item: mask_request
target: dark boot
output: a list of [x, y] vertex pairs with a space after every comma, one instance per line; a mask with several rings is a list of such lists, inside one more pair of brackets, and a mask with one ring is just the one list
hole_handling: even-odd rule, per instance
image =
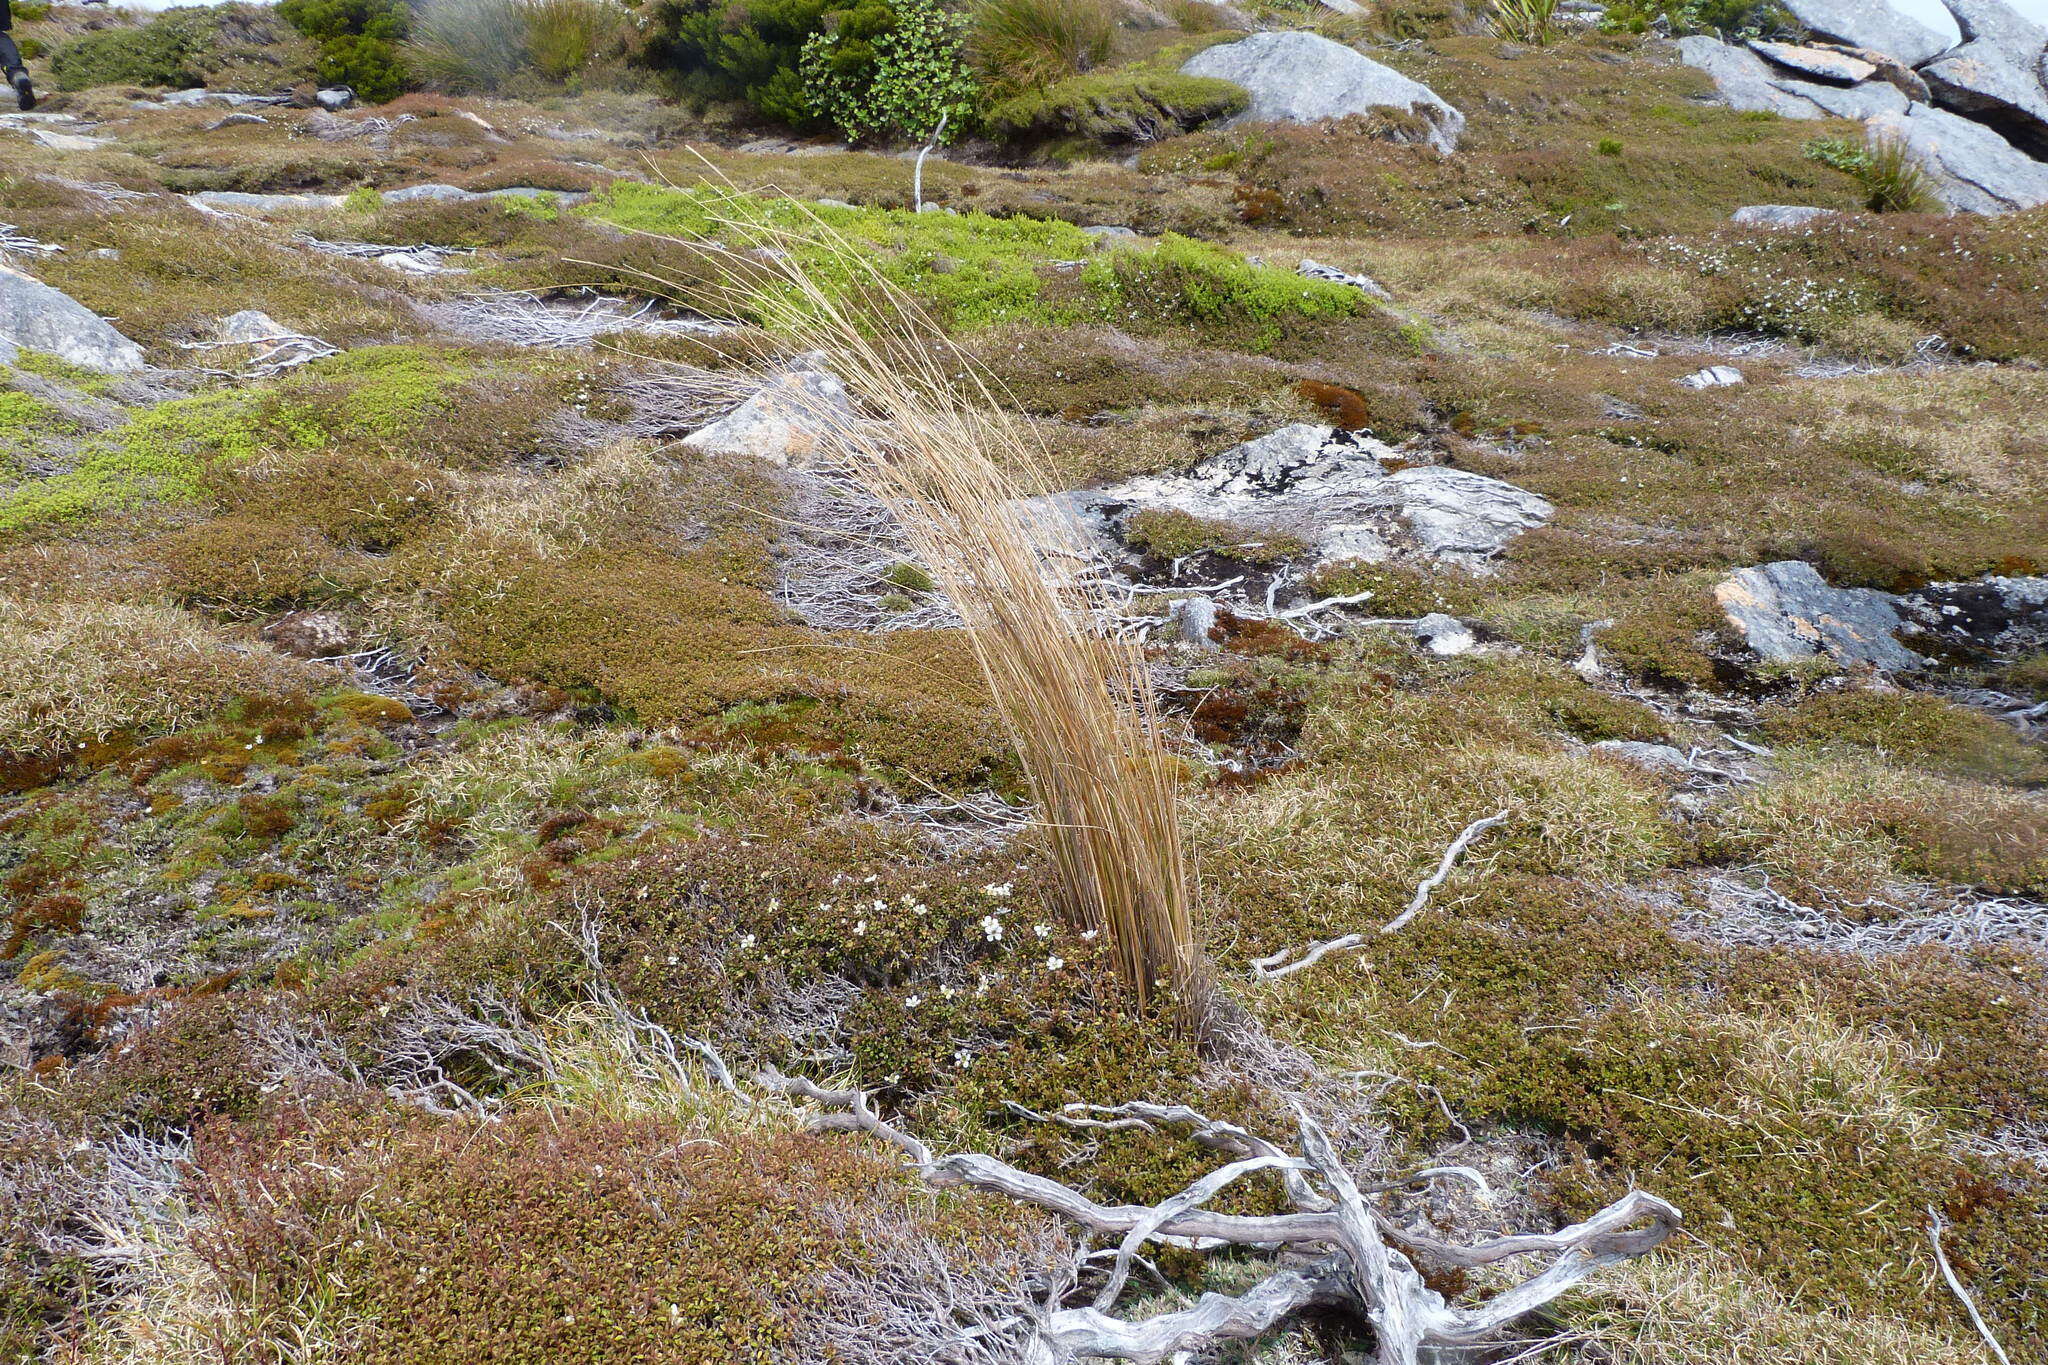
[[36, 97], [29, 73], [24, 69], [17, 68], [7, 74], [14, 91], [19, 108], [23, 111], [32, 110], [36, 104]]

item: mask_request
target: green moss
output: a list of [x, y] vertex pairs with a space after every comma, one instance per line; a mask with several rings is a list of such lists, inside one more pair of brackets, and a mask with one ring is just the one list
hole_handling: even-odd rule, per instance
[[1202, 518], [1177, 510], [1148, 509], [1133, 515], [1124, 531], [1125, 540], [1136, 549], [1166, 559], [1178, 559], [1204, 552], [1247, 563], [1268, 564], [1305, 554], [1307, 547], [1298, 537], [1282, 533], [1260, 531], [1222, 521]]
[[1149, 251], [1120, 251], [1089, 262], [1082, 277], [1102, 298], [1109, 318], [1120, 325], [1181, 331], [1203, 341], [1253, 352], [1278, 351], [1284, 341], [1304, 339], [1315, 330], [1301, 325], [1355, 317], [1368, 311], [1364, 296], [1356, 289], [1249, 262], [1234, 253], [1170, 233]]
[[103, 512], [134, 507], [144, 501], [189, 502], [204, 496], [204, 478], [211, 466], [253, 459], [263, 445], [259, 395], [240, 390], [226, 390], [173, 400], [142, 413], [121, 428], [85, 444], [71, 469], [15, 487], [0, 496], [0, 534], [41, 523], [78, 520]]
[[1147, 141], [1238, 113], [1248, 105], [1248, 93], [1230, 81], [1136, 68], [1077, 75], [999, 102], [987, 111], [985, 121], [999, 136], [1010, 139], [1081, 138], [1110, 143]]

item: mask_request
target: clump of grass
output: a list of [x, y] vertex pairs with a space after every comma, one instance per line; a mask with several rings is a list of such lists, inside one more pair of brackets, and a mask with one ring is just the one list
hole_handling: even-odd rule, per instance
[[1922, 213], [1939, 211], [1940, 204], [1931, 180], [1908, 145], [1895, 135], [1877, 135], [1862, 144], [1847, 138], [1817, 139], [1807, 145], [1807, 157], [1853, 177], [1863, 186], [1866, 194], [1865, 207], [1877, 213]]
[[[836, 433], [840, 458], [898, 514], [914, 552], [966, 621], [977, 662], [1013, 739], [1040, 815], [1038, 830], [1055, 870], [1054, 901], [1071, 922], [1107, 935], [1119, 974], [1141, 1004], [1163, 989], [1191, 1000], [1200, 983], [1191, 914], [1193, 879], [1180, 828], [1175, 765], [1158, 744], [1157, 706], [1140, 649], [1093, 629], [1094, 588], [1053, 563], [1080, 533], [1026, 509], [1025, 494], [1043, 486], [1047, 454], [1028, 426], [1005, 418], [981, 373], [926, 314], [853, 244], [816, 219], [795, 229], [777, 228], [746, 196], [733, 194], [712, 212], [735, 236], [783, 244], [774, 261], [734, 255], [734, 266], [762, 284], [755, 292], [770, 327], [800, 350], [820, 352], [870, 419], [852, 424], [830, 410], [810, 414], [818, 428]], [[830, 273], [807, 264], [822, 255], [834, 264]], [[861, 286], [850, 292], [839, 282], [851, 273]]]
[[1115, 13], [1108, 0], [982, 0], [973, 12], [969, 48], [989, 83], [1003, 93], [1043, 87], [1101, 64], [1110, 56], [1116, 25]]
[[1492, 31], [1501, 38], [1540, 46], [1547, 45], [1556, 33], [1555, 16], [1559, 0], [1494, 0], [1489, 20]]
[[239, 695], [298, 691], [300, 667], [276, 656], [236, 650], [220, 632], [190, 614], [161, 606], [100, 603], [40, 603], [0, 593], [0, 634], [9, 644], [0, 654], [0, 751], [48, 752], [131, 729], [174, 729], [194, 722]]

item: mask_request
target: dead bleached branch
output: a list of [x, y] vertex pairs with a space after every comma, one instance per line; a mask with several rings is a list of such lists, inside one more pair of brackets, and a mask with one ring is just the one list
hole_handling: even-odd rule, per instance
[[[1419, 884], [1412, 898], [1403, 911], [1379, 930], [1380, 934], [1396, 933], [1425, 908], [1436, 889], [1440, 887], [1477, 838], [1510, 817], [1511, 811], [1504, 809], [1468, 825], [1446, 849], [1434, 871]], [[1305, 950], [1287, 949], [1253, 961], [1253, 975], [1260, 980], [1279, 979], [1310, 967], [1331, 953], [1355, 949], [1371, 940], [1365, 933], [1353, 933], [1311, 945]]]
[[1942, 1240], [1945, 1223], [1937, 1209], [1930, 1205], [1926, 1210], [1929, 1219], [1928, 1232], [1938, 1267], [1947, 1285], [1964, 1308], [1973, 1326], [2000, 1365], [2010, 1365], [2010, 1358], [1982, 1315], [1975, 1302], [1953, 1269], [1947, 1257]]
[[[1088, 1308], [1047, 1307], [1025, 1359], [1061, 1361], [1083, 1356], [1117, 1358], [1147, 1365], [1223, 1341], [1262, 1335], [1311, 1303], [1348, 1307], [1376, 1328], [1378, 1365], [1417, 1365], [1426, 1347], [1477, 1344], [1611, 1264], [1654, 1250], [1680, 1225], [1679, 1211], [1656, 1196], [1634, 1191], [1584, 1222], [1552, 1233], [1501, 1237], [1466, 1247], [1404, 1226], [1372, 1203], [1355, 1179], [1318, 1123], [1299, 1112], [1301, 1156], [1288, 1156], [1268, 1141], [1183, 1107], [1135, 1104], [1064, 1113], [1059, 1120], [1112, 1128], [1128, 1121], [1187, 1125], [1221, 1151], [1243, 1154], [1158, 1205], [1105, 1205], [1068, 1186], [976, 1152], [936, 1156], [924, 1143], [881, 1116], [861, 1089], [832, 1090], [768, 1067], [756, 1076], [763, 1089], [820, 1105], [813, 1127], [869, 1134], [903, 1152], [928, 1186], [988, 1190], [1058, 1215], [1092, 1234], [1118, 1239], [1111, 1275]], [[1136, 1250], [1151, 1239], [1208, 1249], [1224, 1247], [1290, 1249], [1321, 1257], [1310, 1269], [1280, 1267], [1244, 1295], [1206, 1294], [1196, 1306], [1133, 1322], [1112, 1315]], [[1456, 1307], [1425, 1283], [1417, 1258], [1467, 1270], [1527, 1255], [1550, 1257], [1545, 1269], [1474, 1307]], [[1261, 1215], [1223, 1214], [1205, 1206], [1229, 1184], [1262, 1170], [1282, 1173], [1295, 1211]], [[1411, 1177], [1401, 1185], [1470, 1172], [1448, 1168]]]

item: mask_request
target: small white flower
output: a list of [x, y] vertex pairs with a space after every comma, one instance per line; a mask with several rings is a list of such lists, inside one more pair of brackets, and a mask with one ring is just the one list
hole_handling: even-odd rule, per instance
[[983, 889], [984, 893], [992, 898], [1008, 898], [1012, 892], [1012, 883], [993, 883], [986, 885]]
[[1064, 960], [1057, 956], [1052, 956], [1047, 958], [1045, 964], [1048, 970], [1055, 971], [1061, 970], [1065, 965]]
[[904, 1004], [907, 1009], [915, 1009], [921, 1006], [924, 998], [920, 995], [913, 995], [905, 999]]
[[864, 936], [868, 928], [868, 920], [862, 919], [854, 926], [853, 933], [856, 936]]
[[1080, 936], [1084, 941], [1093, 942], [1099, 935], [1099, 930], [1091, 929], [1082, 932]]
[[757, 940], [756, 935], [749, 933], [742, 936], [738, 946], [743, 950], [750, 949], [756, 944]]
[[953, 1059], [956, 1066], [964, 1069], [972, 1065], [974, 1058], [972, 1052], [965, 1048], [960, 1048], [954, 1053]]
[[952, 999], [956, 994], [955, 989], [949, 985], [942, 985], [940, 992], [941, 996], [946, 999]]
[[1033, 925], [1033, 932], [1041, 940], [1048, 938], [1051, 932], [1050, 927], [1041, 923]]
[[988, 942], [996, 942], [1001, 940], [1003, 936], [1003, 925], [993, 916], [984, 916], [980, 922], [980, 926]]

